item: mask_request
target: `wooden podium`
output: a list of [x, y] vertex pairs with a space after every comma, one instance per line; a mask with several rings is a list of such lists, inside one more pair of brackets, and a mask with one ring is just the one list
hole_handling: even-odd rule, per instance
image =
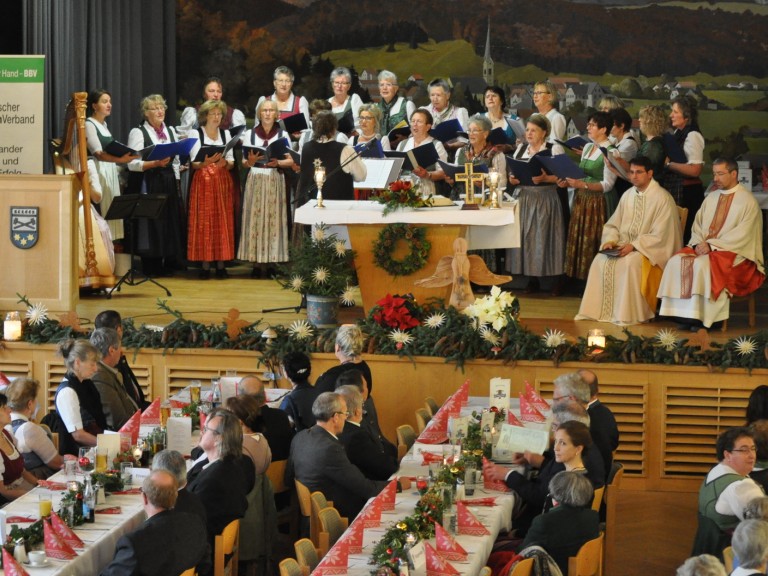
[[[79, 183], [75, 175], [0, 175], [0, 240], [3, 244], [2, 253], [3, 272], [0, 276], [0, 310], [20, 310], [25, 307], [18, 302], [18, 294], [25, 296], [33, 303], [42, 302], [50, 311], [63, 312], [75, 310], [79, 299], [78, 276], [78, 247], [77, 243], [78, 227], [77, 198]], [[38, 207], [37, 231], [38, 240], [31, 248], [24, 249], [14, 246], [11, 237], [11, 207]]]

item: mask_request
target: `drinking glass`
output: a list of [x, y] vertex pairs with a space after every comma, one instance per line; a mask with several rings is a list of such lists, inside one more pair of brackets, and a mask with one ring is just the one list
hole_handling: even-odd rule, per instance
[[120, 467], [121, 478], [125, 486], [130, 486], [132, 483], [133, 462], [121, 462]]
[[85, 474], [94, 470], [95, 460], [95, 449], [91, 447], [80, 447], [78, 455], [78, 465], [81, 473]]
[[418, 476], [416, 481], [416, 485], [419, 495], [422, 496], [427, 492], [428, 488], [428, 478], [424, 476]]
[[41, 519], [46, 518], [51, 516], [52, 508], [52, 498], [51, 494], [49, 490], [43, 490], [38, 494], [39, 514]]
[[442, 444], [443, 465], [451, 465], [454, 461], [455, 452], [455, 448], [453, 444]]
[[200, 403], [201, 387], [201, 380], [193, 380], [190, 385], [190, 401], [193, 403]]
[[465, 494], [471, 497], [474, 493], [474, 489], [476, 470], [476, 463], [472, 461], [465, 461], [465, 477], [464, 481], [465, 485]]
[[96, 455], [95, 472], [103, 472], [107, 470], [108, 466], [108, 452], [106, 448], [96, 448]]

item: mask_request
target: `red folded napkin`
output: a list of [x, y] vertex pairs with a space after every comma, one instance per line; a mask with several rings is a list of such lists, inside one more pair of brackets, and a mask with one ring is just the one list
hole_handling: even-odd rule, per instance
[[51, 558], [63, 560], [69, 560], [76, 557], [77, 555], [71, 546], [62, 539], [56, 532], [49, 521], [43, 520], [44, 532], [44, 542], [46, 555]]
[[120, 429], [119, 432], [130, 435], [130, 442], [132, 445], [136, 445], [138, 441], [138, 437], [141, 423], [142, 423], [142, 414], [140, 410], [137, 410], [124, 424]]
[[158, 397], [147, 407], [141, 415], [141, 424], [146, 425], [160, 425], [160, 398]]
[[521, 393], [519, 396], [520, 398], [520, 420], [526, 422], [544, 422], [547, 420], [536, 407]]
[[381, 524], [381, 502], [375, 497], [363, 510], [359, 517], [363, 524], [364, 528], [378, 528]]
[[100, 514], [121, 514], [122, 510], [120, 506], [112, 506], [114, 507], [109, 507], [95, 510], [95, 513]]
[[54, 512], [51, 513], [51, 524], [55, 532], [68, 544], [73, 548], [85, 548], [85, 545], [82, 541], [62, 519]]
[[61, 482], [57, 482], [46, 480], [41, 479], [37, 481], [38, 485], [42, 487], [50, 490], [57, 491], [66, 490], [67, 488], [66, 484]]
[[24, 516], [11, 516], [6, 518], [6, 523], [33, 523], [37, 521], [37, 518], [33, 518]]
[[118, 491], [111, 491], [110, 494], [115, 495], [132, 495], [141, 494], [142, 489], [140, 488], [132, 488], [130, 489]]
[[529, 382], [525, 380], [525, 394], [526, 398], [534, 407], [540, 411], [546, 411], [550, 410], [550, 405], [540, 396]]
[[457, 511], [457, 533], [478, 536], [490, 535], [488, 531], [485, 527], [469, 510], [463, 501], [459, 501], [456, 503]]
[[3, 569], [5, 576], [29, 576], [28, 572], [23, 569], [14, 558], [13, 554], [3, 547], [2, 551]]
[[[494, 480], [490, 479], [488, 475], [484, 473], [484, 489], [488, 490], [492, 490], [502, 492], [510, 492], [510, 489], [503, 480]], [[484, 469], [489, 462], [487, 458], [483, 457], [483, 465]]]
[[463, 501], [466, 505], [471, 506], [496, 506], [496, 497], [486, 497], [484, 498], [480, 498], [464, 500]]
[[426, 555], [426, 570], [427, 576], [452, 576], [460, 574], [454, 567], [445, 560], [439, 556], [437, 552], [426, 540], [424, 543]]
[[360, 521], [354, 521], [347, 531], [343, 535], [342, 540], [349, 554], [358, 554], [362, 553], [364, 522]]
[[435, 522], [435, 531], [437, 554], [443, 558], [453, 561], [466, 561], [468, 556], [467, 551], [453, 539], [451, 535], [445, 530], [441, 524]]
[[397, 488], [397, 480], [393, 479], [380, 493], [380, 494], [375, 498], [381, 502], [381, 511], [392, 511], [395, 507]]
[[191, 404], [188, 402], [174, 399], [170, 399], [170, 404], [171, 408], [177, 409], [181, 409]]
[[427, 451], [421, 450], [422, 460], [422, 466], [426, 466], [430, 463], [435, 462], [442, 462], [443, 458], [441, 454], [435, 454]]
[[470, 380], [468, 377], [456, 393], [456, 396], [460, 402], [461, 406], [465, 406], [468, 404], [469, 394]]
[[328, 552], [312, 572], [312, 576], [326, 576], [347, 574], [348, 568], [348, 558], [349, 552], [347, 546], [342, 542], [337, 542]]
[[424, 444], [438, 444], [446, 441], [448, 438], [447, 428], [448, 424], [449, 413], [441, 408], [433, 417], [419, 436], [417, 441]]
[[520, 427], [524, 427], [523, 423], [518, 419], [512, 411], [513, 410], [509, 409], [507, 411], [507, 422], [508, 424]]

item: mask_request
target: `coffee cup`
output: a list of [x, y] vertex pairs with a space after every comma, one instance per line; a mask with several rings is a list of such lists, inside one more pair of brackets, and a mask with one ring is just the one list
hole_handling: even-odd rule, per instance
[[30, 564], [35, 565], [40, 565], [45, 564], [47, 559], [45, 551], [31, 551], [28, 553], [28, 557]]

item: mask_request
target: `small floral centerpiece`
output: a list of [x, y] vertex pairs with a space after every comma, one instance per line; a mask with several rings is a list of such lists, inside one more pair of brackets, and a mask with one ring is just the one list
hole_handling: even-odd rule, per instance
[[337, 298], [346, 304], [354, 304], [353, 290], [356, 283], [356, 275], [354, 267], [354, 252], [346, 246], [345, 242], [329, 232], [326, 224], [321, 224], [313, 228], [311, 235], [303, 235], [298, 245], [290, 248], [290, 262], [281, 268], [287, 279], [279, 281], [284, 288], [303, 294]]
[[124, 485], [119, 470], [110, 469], [100, 473], [94, 472], [92, 475], [93, 482], [100, 484], [104, 487], [105, 492], [118, 492], [124, 490]]
[[372, 200], [385, 205], [383, 215], [385, 216], [399, 209], [410, 208], [417, 208], [429, 206], [433, 204], [432, 196], [425, 198], [419, 193], [420, 185], [420, 181], [414, 175], [409, 178], [405, 178], [399, 179], [390, 183], [388, 188], [371, 197]]

